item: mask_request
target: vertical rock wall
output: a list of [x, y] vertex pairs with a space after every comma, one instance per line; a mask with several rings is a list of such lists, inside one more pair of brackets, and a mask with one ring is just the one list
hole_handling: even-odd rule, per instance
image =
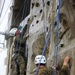
[[[28, 46], [28, 57], [27, 72], [28, 70], [27, 75], [31, 75], [30, 74], [29, 72], [34, 71], [32, 70], [36, 67], [35, 66], [34, 62], [33, 62], [36, 55], [41, 54], [45, 43], [44, 38], [44, 26], [45, 24], [46, 38], [48, 34], [51, 26], [53, 23], [56, 16], [57, 4], [55, 0], [51, 0], [51, 3], [50, 0], [44, 0], [45, 4], [43, 9], [43, 6], [42, 7], [43, 3], [42, 0], [37, 0], [39, 1], [33, 0], [31, 2], [31, 10], [30, 14], [32, 14], [33, 18], [33, 20], [30, 25], [29, 31]], [[74, 58], [74, 54], [73, 50], [74, 52], [75, 42], [74, 44], [75, 39], [73, 38], [75, 38], [74, 29], [75, 25], [74, 27], [74, 20], [75, 12], [74, 14], [75, 8], [74, 10], [74, 5], [72, 3], [74, 2], [71, 0], [65, 0], [62, 4], [61, 8], [60, 17], [60, 21], [59, 34], [58, 49], [58, 60], [59, 58], [58, 63], [60, 63], [61, 62], [60, 66], [61, 65], [63, 64], [62, 62], [65, 57], [67, 55], [72, 56], [70, 57]], [[54, 62], [54, 53], [55, 39], [55, 35], [56, 35], [55, 31], [56, 27], [54, 29], [50, 40], [51, 40], [48, 46], [48, 49], [46, 53], [47, 62], [48, 68], [50, 64], [51, 67], [52, 66]], [[73, 73], [70, 75], [74, 75], [75, 74], [74, 71], [74, 67], [72, 67], [71, 73]], [[73, 64], [72, 66], [74, 66], [74, 61], [75, 61], [73, 58]], [[43, 15], [43, 11], [44, 9], [44, 17]]]
[[[29, 43], [28, 44], [28, 55], [27, 66], [26, 75], [34, 75], [29, 73], [32, 72], [35, 68], [34, 59], [36, 55], [41, 54], [42, 54], [43, 49], [46, 41], [47, 41], [49, 32], [52, 26], [52, 25], [54, 22], [56, 16], [58, 5], [57, 0], [44, 0], [44, 6], [43, 4], [43, 0], [31, 0], [30, 14], [19, 24], [23, 27], [23, 28], [21, 29], [23, 30], [24, 27], [24, 29], [26, 29], [26, 30], [22, 32], [25, 33], [24, 37], [22, 39], [24, 40], [22, 40], [25, 45], [25, 42]], [[62, 65], [63, 60], [67, 54], [68, 55], [72, 58], [72, 62], [73, 60], [71, 71], [71, 75], [74, 75], [75, 65], [74, 61], [75, 61], [74, 57], [75, 53], [75, 36], [74, 32], [75, 26], [74, 24], [75, 20], [75, 1], [73, 0], [60, 0], [61, 3], [63, 1], [60, 12], [60, 23], [59, 30], [58, 47], [58, 61], [57, 59], [58, 64]], [[47, 59], [47, 67], [49, 67], [53, 65], [54, 61], [54, 52], [56, 32], [56, 26], [55, 26], [52, 32], [52, 34], [47, 47], [45, 55]], [[24, 47], [20, 50], [24, 52], [26, 50], [25, 47]], [[26, 28], [27, 25], [28, 27], [28, 31]], [[20, 24], [22, 24], [23, 22], [23, 25]]]

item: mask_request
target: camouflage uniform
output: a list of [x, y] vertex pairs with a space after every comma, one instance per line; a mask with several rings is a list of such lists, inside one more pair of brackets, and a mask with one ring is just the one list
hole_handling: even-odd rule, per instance
[[[70, 71], [68, 67], [65, 65], [63, 65], [61, 69], [56, 71], [56, 75], [70, 75]], [[54, 75], [52, 74], [53, 70], [52, 68], [49, 68], [49, 69], [45, 67], [43, 68], [39, 68], [38, 75]], [[36, 69], [35, 71], [30, 73], [31, 75], [33, 72], [33, 75], [36, 75]]]
[[70, 75], [70, 70], [68, 66], [64, 65], [63, 65], [60, 71], [60, 75]]
[[21, 55], [17, 54], [13, 56], [12, 59], [11, 70], [12, 68], [12, 75], [25, 75], [25, 63], [24, 59]]

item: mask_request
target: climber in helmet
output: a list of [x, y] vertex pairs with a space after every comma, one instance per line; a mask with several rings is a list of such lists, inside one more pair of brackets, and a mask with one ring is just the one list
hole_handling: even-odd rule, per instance
[[[31, 74], [33, 73], [33, 75], [55, 75], [53, 74], [53, 69], [55, 69], [56, 68], [56, 75], [70, 75], [70, 67], [69, 67], [70, 57], [69, 56], [67, 56], [64, 58], [64, 61], [62, 67], [60, 68], [60, 66], [54, 65], [54, 66], [48, 68], [46, 67], [46, 57], [42, 55], [38, 55], [35, 58], [34, 62], [36, 66], [36, 69], [34, 69], [34, 72], [32, 72]], [[38, 65], [39, 65], [39, 68], [38, 68]], [[39, 64], [40, 64], [40, 65]], [[38, 71], [38, 72], [37, 72]]]
[[40, 68], [42, 66], [43, 68], [46, 64], [46, 60], [45, 56], [41, 55], [37, 55], [35, 58], [34, 64], [35, 62], [37, 68], [40, 62]]
[[39, 70], [37, 75], [43, 75], [41, 74], [48, 75], [46, 67], [46, 57], [43, 55], [37, 55], [35, 58], [34, 62], [36, 66], [36, 69], [34, 71], [34, 75], [36, 75], [36, 71], [37, 71], [39, 65]]

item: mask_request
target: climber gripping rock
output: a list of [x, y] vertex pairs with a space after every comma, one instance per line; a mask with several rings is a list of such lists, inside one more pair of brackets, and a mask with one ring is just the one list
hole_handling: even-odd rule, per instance
[[37, 75], [54, 75], [53, 72], [53, 70], [56, 70], [56, 75], [70, 75], [70, 69], [69, 65], [70, 57], [68, 56], [65, 57], [62, 67], [60, 69], [60, 66], [56, 65], [53, 66], [49, 68], [46, 67], [46, 60], [45, 56], [41, 55], [37, 55], [35, 58], [35, 62], [34, 60], [36, 67], [33, 71], [34, 72], [30, 72], [30, 74]]

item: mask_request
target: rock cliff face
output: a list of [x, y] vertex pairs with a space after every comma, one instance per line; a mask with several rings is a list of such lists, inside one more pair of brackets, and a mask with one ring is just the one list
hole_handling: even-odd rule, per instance
[[[29, 44], [28, 45], [28, 55], [29, 53], [28, 57], [28, 61], [27, 68], [28, 71], [32, 71], [34, 68], [34, 57], [39, 54], [42, 54], [42, 51], [44, 47], [45, 41], [44, 41], [45, 39], [44, 38], [46, 37], [46, 41], [47, 39], [47, 38], [50, 28], [52, 25], [57, 14], [57, 9], [58, 5], [57, 0], [56, 1], [54, 0], [48, 1], [50, 0], [46, 0], [44, 1], [45, 3], [43, 8], [43, 2], [40, 0], [37, 1], [32, 1], [31, 4], [31, 10], [30, 14], [31, 13], [33, 17], [33, 20], [30, 26], [29, 31], [29, 36], [28, 40], [27, 40]], [[60, 11], [60, 25], [59, 29], [58, 48], [58, 61], [59, 63], [63, 61], [63, 60], [66, 55], [70, 55], [73, 59], [74, 57], [74, 37], [75, 39], [74, 30], [74, 16], [75, 18], [74, 10], [75, 12], [74, 5], [74, 1], [68, 0], [64, 0], [66, 1], [61, 0], [62, 5]], [[55, 32], [56, 26], [53, 30], [52, 36], [51, 36], [49, 45], [48, 46], [46, 54], [47, 60], [47, 62], [48, 60], [47, 65], [51, 65], [49, 66], [53, 65], [54, 59], [54, 52], [55, 40], [56, 30]], [[44, 30], [45, 31], [45, 37], [44, 35]], [[71, 68], [73, 68], [72, 71], [74, 70], [74, 67]], [[71, 75], [75, 74], [74, 72], [72, 72], [73, 74]], [[29, 73], [26, 74], [29, 75]], [[74, 63], [73, 64], [74, 66]]]
[[[57, 20], [57, 16], [56, 18], [60, 5], [59, 7], [59, 3], [58, 0], [32, 0], [31, 1], [30, 14], [20, 23], [20, 27], [21, 26], [24, 28], [22, 29], [24, 34], [22, 40], [25, 40], [21, 43], [26, 43], [25, 46], [23, 46], [24, 44], [22, 46], [21, 52], [22, 51], [26, 53], [28, 52], [28, 55], [26, 59], [27, 68], [26, 75], [32, 75], [28, 72], [32, 72], [35, 67], [34, 60], [35, 56], [39, 54], [42, 54], [43, 50], [43, 49], [45, 46], [46, 42], [48, 42], [47, 48], [45, 49], [46, 51], [45, 50], [45, 55], [47, 59], [47, 67], [49, 67], [53, 65], [54, 63], [54, 51], [55, 47], [56, 33], [57, 26], [59, 23], [58, 34], [59, 32], [58, 43], [58, 52], [57, 50], [58, 55], [57, 60], [58, 64], [62, 65], [63, 60], [67, 54], [68, 55], [71, 57], [73, 61], [71, 71], [71, 75], [74, 75], [75, 74], [74, 70], [75, 72], [75, 29], [74, 31], [75, 27], [75, 1], [73, 0], [60, 0], [61, 6], [59, 14], [60, 12], [60, 20]], [[52, 33], [50, 39], [51, 40], [48, 40], [48, 36], [50, 33], [50, 29], [51, 29], [53, 24], [55, 25], [52, 31]], [[44, 5], [43, 2], [44, 1]], [[27, 29], [26, 27], [27, 25]], [[27, 46], [27, 50], [26, 48]], [[12, 54], [14, 54], [13, 52]], [[14, 49], [15, 51], [15, 48]]]

